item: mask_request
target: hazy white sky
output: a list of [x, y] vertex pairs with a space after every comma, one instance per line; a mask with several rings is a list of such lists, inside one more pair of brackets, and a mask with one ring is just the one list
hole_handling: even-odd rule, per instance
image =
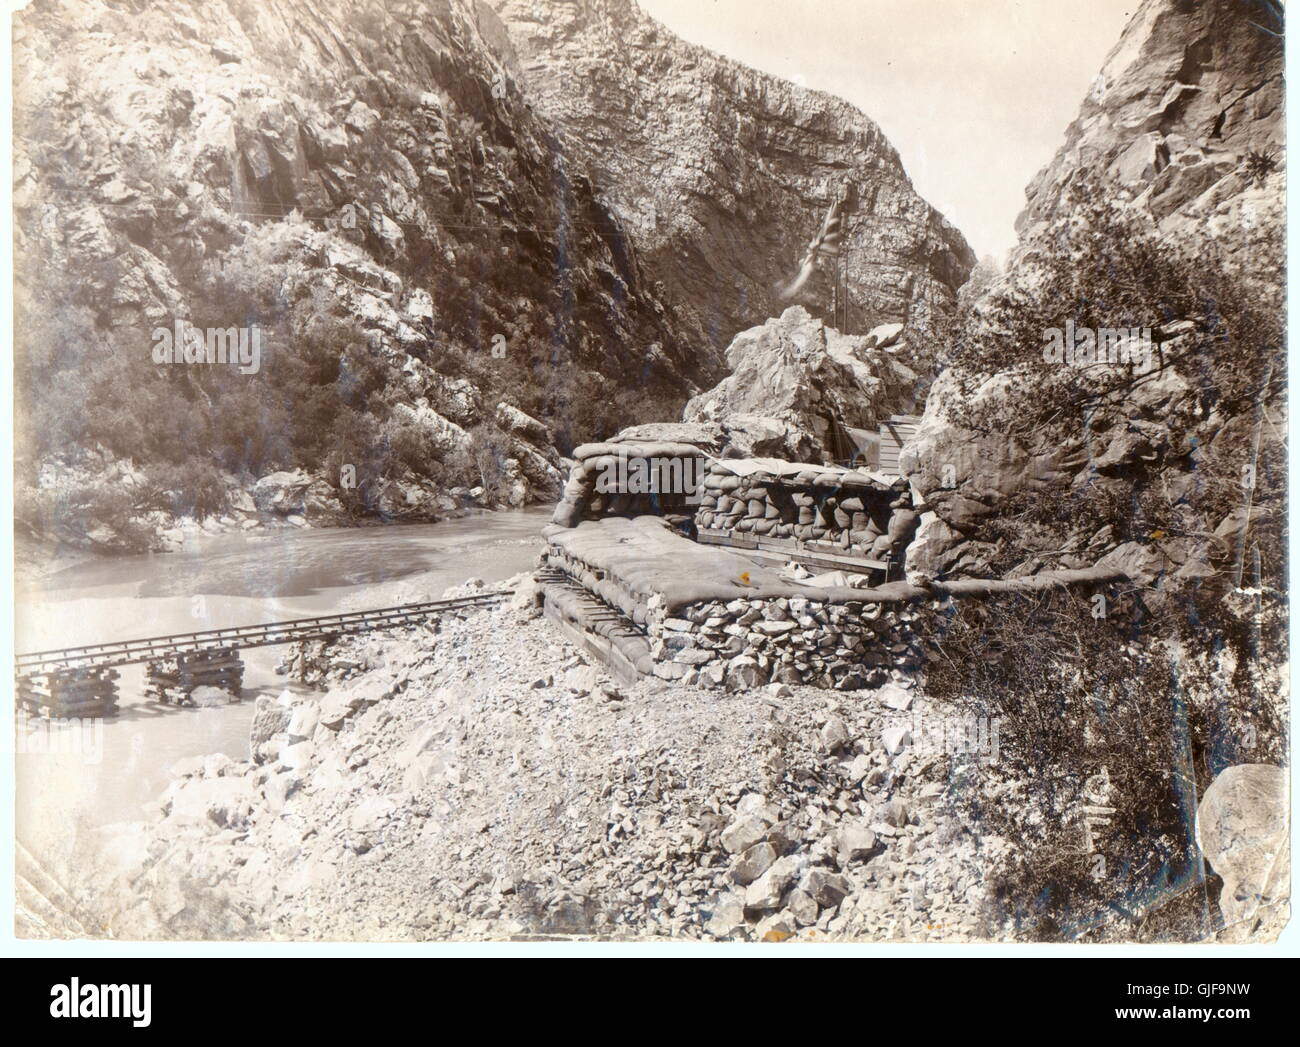
[[1014, 243], [1013, 221], [1024, 204], [1024, 188], [1056, 151], [1090, 84], [1140, 0], [638, 0], [645, 11], [684, 38], [755, 67], [846, 98], [877, 123], [898, 151], [918, 192], [959, 227], [978, 254], [1001, 254]]

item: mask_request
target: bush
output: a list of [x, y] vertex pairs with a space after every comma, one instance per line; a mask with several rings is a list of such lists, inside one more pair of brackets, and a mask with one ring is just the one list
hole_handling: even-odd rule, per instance
[[[1027, 938], [1098, 939], [1159, 934], [1184, 939], [1201, 938], [1212, 923], [1192, 831], [1197, 800], [1222, 768], [1238, 762], [1285, 763], [1285, 700], [1276, 698], [1286, 657], [1286, 580], [1285, 446], [1275, 428], [1283, 423], [1285, 381], [1280, 241], [1267, 226], [1253, 245], [1169, 240], [1124, 201], [1123, 191], [1082, 173], [1061, 210], [1070, 217], [1029, 242], [1015, 279], [969, 297], [944, 340], [958, 395], [947, 407], [950, 421], [979, 435], [996, 434], [1036, 453], [1079, 446], [1096, 461], [1103, 440], [1131, 425], [1155, 434], [1151, 450], [1115, 469], [1093, 471], [1011, 495], [966, 537], [995, 545], [994, 570], [1052, 559], [1047, 551], [1106, 534], [1102, 546], [1169, 543], [1214, 571], [1164, 579], [1158, 591], [1111, 592], [1109, 616], [1094, 620], [1089, 602], [1069, 593], [958, 603], [947, 619], [929, 625], [926, 689], [934, 698], [1002, 721], [1000, 763], [971, 773], [960, 793], [973, 825], [1015, 844], [996, 870], [999, 893], [991, 918]], [[1157, 341], [1154, 368], [1131, 362], [1086, 368], [1045, 364], [1045, 333], [1071, 322], [1078, 328], [1151, 328]], [[1085, 853], [1075, 813], [1085, 781], [1106, 767], [1117, 811], [1099, 856]], [[1221, 541], [1212, 533], [1247, 503], [1253, 514], [1244, 536]], [[1006, 377], [1005, 395], [976, 399], [975, 391], [994, 375]], [[1148, 392], [1171, 378], [1186, 392], [1167, 400]], [[1245, 464], [1253, 469], [1253, 486], [1242, 483]]]
[[215, 465], [202, 458], [193, 458], [180, 465], [156, 463], [146, 467], [143, 489], [137, 496], [136, 501], [143, 508], [167, 512], [177, 517], [190, 517], [197, 520], [224, 513], [229, 507], [229, 497], [225, 479]]
[[[1111, 592], [1107, 617], [1093, 618], [1093, 601], [1075, 592], [956, 601], [947, 617], [921, 620], [928, 652], [926, 691], [932, 699], [998, 724], [999, 760], [956, 767], [962, 815], [983, 840], [998, 836], [1014, 845], [994, 871], [995, 897], [989, 916], [991, 934], [1009, 925], [1020, 938], [1062, 940], [1131, 939], [1147, 915], [1202, 878], [1193, 830], [1196, 803], [1222, 767], [1241, 762], [1280, 762], [1285, 755], [1284, 726], [1273, 703], [1261, 699], [1261, 687], [1231, 686], [1219, 670], [1217, 658], [1198, 655], [1185, 646], [1152, 642], [1151, 627], [1139, 603]], [[1078, 816], [1085, 782], [1106, 768], [1116, 811], [1095, 853], [1086, 852]], [[1211, 915], [1193, 905], [1161, 932], [1184, 940], [1202, 937]]]
[[[1250, 466], [1251, 542], [1259, 550], [1263, 585], [1285, 588], [1285, 448], [1279, 435], [1285, 391], [1281, 243], [1265, 226], [1249, 245], [1165, 239], [1151, 222], [1123, 202], [1123, 190], [1084, 175], [1073, 185], [1067, 205], [1072, 217], [1029, 242], [1017, 279], [966, 305], [946, 334], [947, 354], [961, 400], [950, 408], [951, 421], [980, 435], [996, 433], [1035, 451], [1081, 446], [1096, 459], [1112, 434], [1136, 425], [1156, 434], [1151, 451], [1123, 467], [1068, 484], [1044, 485], [1009, 502], [978, 538], [1001, 543], [1003, 569], [1049, 544], [1029, 541], [1035, 535], [1091, 535], [1109, 527], [1116, 541], [1179, 537], [1208, 547], [1208, 536], [1244, 503], [1244, 467]], [[1070, 321], [1079, 329], [1150, 328], [1156, 343], [1154, 368], [1130, 361], [1108, 366], [1076, 367], [1044, 363], [1045, 333]], [[1008, 379], [1004, 395], [975, 400], [974, 392], [994, 374]], [[1159, 389], [1186, 387], [1172, 404], [1160, 400]]]

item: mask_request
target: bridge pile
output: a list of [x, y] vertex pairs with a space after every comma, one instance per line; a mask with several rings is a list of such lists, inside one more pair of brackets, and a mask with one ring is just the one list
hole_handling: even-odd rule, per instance
[[32, 675], [19, 678], [17, 692], [18, 702], [32, 714], [62, 717], [82, 718], [111, 716], [117, 712], [117, 680], [120, 674], [112, 667], [94, 666]]
[[513, 594], [500, 590], [438, 600], [306, 618], [17, 654], [15, 661], [18, 700], [29, 708], [55, 716], [94, 716], [110, 714], [116, 708], [116, 666], [145, 664], [149, 695], [159, 701], [182, 703], [192, 701], [197, 688], [212, 687], [227, 692], [238, 701], [242, 690], [243, 669], [240, 649], [331, 639], [341, 636], [400, 627], [491, 606]]
[[146, 696], [156, 701], [175, 704], [189, 704], [192, 700], [193, 691], [201, 687], [208, 687], [227, 692], [234, 701], [242, 697], [243, 663], [237, 649], [230, 647], [216, 647], [187, 652], [177, 652], [169, 657], [149, 662], [146, 675]]

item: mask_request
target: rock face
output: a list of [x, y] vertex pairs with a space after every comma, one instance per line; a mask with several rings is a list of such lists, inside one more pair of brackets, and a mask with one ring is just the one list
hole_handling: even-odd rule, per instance
[[[1027, 188], [1027, 205], [1018, 222], [1021, 239], [1010, 272], [1024, 271], [1034, 237], [1072, 220], [1069, 184], [1082, 171], [1100, 172], [1139, 213], [1148, 213], [1163, 236], [1177, 243], [1210, 236], [1223, 246], [1229, 259], [1248, 271], [1259, 240], [1285, 223], [1281, 42], [1266, 5], [1241, 2], [1198, 4], [1176, 0], [1145, 0], [1107, 59], [1057, 155]], [[955, 426], [949, 417], [957, 393], [951, 375], [940, 376], [930, 391], [916, 436], [903, 451], [901, 466], [924, 513], [907, 561], [914, 580], [981, 571], [988, 549], [980, 544], [979, 527], [1011, 496], [1062, 483], [1108, 485], [1158, 456], [1175, 463], [1164, 470], [1164, 483], [1170, 490], [1188, 490], [1198, 482], [1190, 450], [1171, 437], [1168, 418], [1195, 408], [1196, 391], [1185, 378], [1166, 370], [1138, 390], [1130, 417], [1098, 417], [1092, 432], [1066, 444], [1023, 446], [997, 432], [982, 436]], [[1215, 417], [1197, 436], [1201, 454], [1229, 459], [1228, 446], [1240, 438], [1247, 419]], [[1209, 574], [1195, 542], [1167, 541], [1160, 547], [1168, 573]], [[1060, 561], [1067, 567], [1083, 567], [1112, 549], [1105, 534], [1069, 536], [1077, 554]], [[1231, 520], [1200, 521], [1194, 529], [1215, 534], [1209, 556], [1240, 530]], [[1004, 391], [1007, 375], [992, 375], [974, 397], [990, 402]], [[1115, 553], [1148, 581], [1154, 575], [1130, 547]], [[1175, 352], [1178, 322], [1156, 333]], [[1280, 407], [1265, 408], [1271, 424], [1281, 421]]]
[[1056, 156], [1027, 189], [1027, 206], [1017, 222], [1023, 236], [1058, 216], [1064, 188], [1076, 170], [1102, 170], [1131, 191], [1167, 231], [1214, 220], [1222, 224], [1226, 234], [1242, 235], [1243, 229], [1281, 212], [1277, 191], [1264, 191], [1264, 171], [1245, 162], [1252, 152], [1284, 166], [1282, 23], [1271, 4], [1239, 0], [1205, 4], [1181, 0], [1144, 0], [1105, 62]]
[[[511, 33], [528, 95], [561, 126], [606, 190], [612, 208], [627, 224], [633, 242], [678, 303], [690, 308], [719, 350], [738, 331], [784, 307], [776, 290], [789, 281], [845, 177], [854, 189], [845, 242], [852, 309], [849, 329], [861, 333], [888, 321], [923, 327], [933, 312], [949, 310], [976, 259], [958, 231], [914, 192], [895, 150], [872, 121], [845, 102], [742, 66], [677, 38], [628, 0], [580, 0], [562, 5], [538, 0], [491, 0]], [[819, 272], [798, 300], [829, 316], [829, 281]]]
[[832, 419], [852, 427], [874, 430], [886, 416], [912, 410], [917, 390], [917, 375], [896, 357], [897, 343], [879, 349], [880, 340], [897, 338], [898, 329], [868, 336], [847, 337], [809, 314], [802, 306], [791, 306], [778, 318], [738, 333], [725, 354], [732, 373], [712, 389], [693, 398], [684, 409], [683, 422], [722, 425], [734, 454], [779, 457], [798, 462], [815, 462], [833, 459]]
[[[112, 346], [121, 380], [143, 404], [157, 399], [192, 426], [204, 395], [177, 396], [190, 381], [151, 359], [151, 330], [185, 320], [200, 327], [263, 323], [264, 349], [258, 373], [239, 376], [238, 408], [214, 399], [213, 418], [275, 416], [279, 394], [296, 413], [305, 397], [275, 389], [308, 346], [321, 345], [327, 364], [348, 355], [344, 371], [376, 368], [393, 412], [353, 395], [347, 407], [384, 421], [377, 446], [418, 445], [424, 458], [452, 464], [444, 473], [473, 471], [456, 457], [476, 455], [475, 430], [494, 433], [482, 449], [502, 463], [502, 501], [512, 503], [550, 493], [557, 481], [555, 448], [591, 397], [577, 388], [615, 385], [683, 401], [709, 375], [704, 335], [685, 324], [643, 271], [643, 261], [578, 158], [561, 146], [552, 125], [530, 107], [509, 71], [518, 65], [493, 11], [472, 1], [191, 4], [177, 0], [131, 4], [37, 0], [15, 19], [15, 241], [18, 309], [26, 317], [84, 318], [88, 339]], [[28, 404], [45, 395], [122, 401], [110, 378], [101, 394], [78, 360], [44, 347], [75, 338], [19, 325], [19, 400]], [[33, 451], [20, 473], [101, 440], [115, 457], [146, 466], [154, 453], [140, 437], [91, 433]], [[436, 479], [433, 468], [404, 480], [399, 469], [356, 478], [372, 512], [407, 504], [406, 491]], [[307, 464], [279, 424], [273, 460], [222, 463], [252, 477]], [[39, 434], [39, 419], [23, 418], [19, 427]]]
[[[909, 576], [918, 583], [940, 577], [982, 573], [986, 550], [980, 542], [980, 529], [1011, 496], [1063, 484], [1089, 482], [1101, 485], [1111, 483], [1168, 439], [1160, 420], [1185, 405], [1192, 391], [1179, 376], [1170, 372], [1140, 388], [1135, 416], [1127, 419], [1099, 418], [1096, 429], [1067, 442], [1039, 442], [1027, 446], [1001, 433], [977, 434], [954, 425], [948, 415], [960, 395], [950, 374], [941, 375], [933, 385], [916, 434], [902, 450], [899, 465], [912, 484], [914, 499], [923, 516], [916, 538], [908, 550]], [[994, 376], [975, 393], [974, 406], [995, 401], [1006, 389], [1004, 376]], [[1108, 547], [1102, 544], [1094, 554], [1061, 558], [1066, 568], [1089, 567]]]
[[1282, 768], [1258, 763], [1233, 766], [1222, 771], [1203, 795], [1196, 816], [1197, 840], [1207, 861], [1223, 881], [1220, 906], [1228, 932], [1239, 931], [1249, 936], [1260, 925], [1268, 927], [1274, 936], [1285, 926], [1289, 904], [1289, 838], [1287, 773]]

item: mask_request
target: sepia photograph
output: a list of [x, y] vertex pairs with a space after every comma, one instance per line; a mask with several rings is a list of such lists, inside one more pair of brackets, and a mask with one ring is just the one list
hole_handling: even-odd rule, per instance
[[[919, 953], [1197, 946], [1202, 982], [1242, 982], [1218, 956], [1296, 954], [1290, 911], [1291, 789], [1284, 4], [1263, 0], [13, 0], [9, 13], [12, 420], [12, 954], [110, 956], [125, 943], [182, 943], [196, 957], [220, 946], [481, 946], [519, 955], [668, 945], [692, 955]], [[65, 965], [40, 1013], [149, 1023], [148, 1004]], [[1126, 985], [1118, 1006], [1168, 1008], [1162, 985]], [[1193, 983], [1165, 1015], [1197, 1021], [1209, 995]]]

